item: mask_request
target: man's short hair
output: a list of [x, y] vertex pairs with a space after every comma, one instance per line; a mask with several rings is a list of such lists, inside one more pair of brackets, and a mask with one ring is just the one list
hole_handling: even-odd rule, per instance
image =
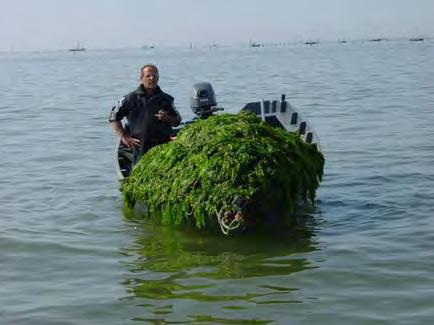
[[142, 66], [140, 70], [140, 78], [144, 77], [143, 76], [143, 72], [145, 68], [150, 68], [154, 70], [159, 74], [159, 72], [157, 66], [153, 64], [146, 64]]

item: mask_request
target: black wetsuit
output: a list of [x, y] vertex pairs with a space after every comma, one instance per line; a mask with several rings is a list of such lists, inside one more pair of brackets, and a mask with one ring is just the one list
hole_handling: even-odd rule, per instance
[[176, 116], [180, 122], [180, 116], [174, 105], [174, 98], [164, 92], [158, 87], [153, 95], [148, 96], [142, 84], [136, 90], [123, 97], [112, 109], [109, 122], [120, 121], [124, 118], [128, 119], [125, 128], [126, 132], [131, 136], [140, 140], [140, 146], [133, 150], [133, 163], [136, 163], [140, 157], [152, 147], [169, 141], [169, 137], [174, 134], [172, 126], [165, 122], [159, 121], [154, 115], [161, 109], [167, 111], [169, 115]]

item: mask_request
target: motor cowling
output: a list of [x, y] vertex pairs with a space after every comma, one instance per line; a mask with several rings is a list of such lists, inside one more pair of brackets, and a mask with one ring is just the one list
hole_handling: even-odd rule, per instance
[[204, 117], [205, 116], [210, 115], [216, 110], [214, 109], [217, 104], [216, 98], [214, 90], [212, 86], [209, 82], [201, 82], [193, 85], [192, 93], [190, 99], [190, 106], [194, 114], [200, 117]]

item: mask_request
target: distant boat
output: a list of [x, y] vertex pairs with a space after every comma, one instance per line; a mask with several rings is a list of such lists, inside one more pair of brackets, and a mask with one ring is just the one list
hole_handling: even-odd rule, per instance
[[87, 50], [85, 48], [80, 46], [80, 44], [79, 42], [75, 48], [72, 48], [68, 49], [68, 51], [73, 52], [79, 52]]
[[150, 45], [144, 45], [143, 44], [142, 49], [154, 49], [154, 47], [151, 43]]
[[409, 38], [409, 41], [417, 42], [420, 41], [424, 41], [424, 38]]
[[384, 40], [383, 38], [373, 38], [375, 39], [371, 39], [368, 41], [373, 42], [380, 42]]
[[249, 44], [250, 47], [261, 47], [264, 45], [262, 44], [256, 43], [252, 41], [250, 41]]
[[346, 43], [348, 42], [346, 40], [341, 40], [337, 42], [343, 44]]
[[315, 45], [320, 43], [316, 41], [307, 41], [303, 43], [306, 45], [311, 45], [309, 46]]

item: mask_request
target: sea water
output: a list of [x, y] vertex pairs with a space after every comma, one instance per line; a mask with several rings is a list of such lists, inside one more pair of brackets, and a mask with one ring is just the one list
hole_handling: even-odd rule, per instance
[[[214, 324], [254, 323], [299, 324], [428, 324], [434, 320], [434, 76], [434, 40], [422, 42], [393, 41], [377, 43], [350, 42], [343, 44], [323, 43], [313, 46], [278, 44], [257, 48], [238, 46], [109, 50], [79, 52], [0, 53], [0, 167], [0, 324], [90, 324], [181, 323]], [[214, 86], [219, 104], [228, 112], [236, 112], [247, 102], [263, 99], [279, 99], [282, 93], [313, 125], [320, 139], [326, 162], [324, 179], [317, 194], [316, 208], [305, 212], [299, 225], [289, 232], [280, 235], [227, 237], [130, 221], [124, 214], [114, 163], [115, 138], [108, 123], [109, 111], [120, 97], [137, 87], [140, 67], [147, 62], [159, 65], [161, 87], [176, 98], [176, 104], [185, 121], [193, 117], [187, 103], [194, 82], [209, 81]]]

